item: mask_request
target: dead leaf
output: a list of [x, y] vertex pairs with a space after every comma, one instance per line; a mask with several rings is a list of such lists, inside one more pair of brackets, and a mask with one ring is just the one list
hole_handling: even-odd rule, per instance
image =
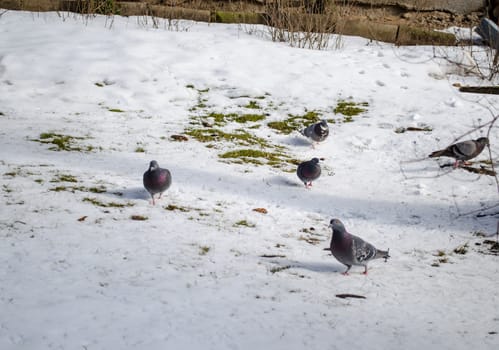
[[171, 134], [170, 138], [175, 141], [184, 142], [190, 140], [185, 135], [181, 135], [176, 134], [172, 135]]

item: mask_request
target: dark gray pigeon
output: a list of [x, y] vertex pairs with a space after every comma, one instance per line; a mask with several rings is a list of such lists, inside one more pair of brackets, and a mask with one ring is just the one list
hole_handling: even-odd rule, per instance
[[308, 188], [312, 186], [312, 181], [316, 180], [320, 177], [321, 173], [321, 168], [319, 164], [319, 158], [314, 158], [309, 161], [305, 161], [299, 164], [297, 170], [297, 175], [299, 178], [305, 185]]
[[456, 160], [454, 166], [455, 168], [463, 163], [466, 164], [466, 161], [476, 157], [482, 152], [485, 146], [489, 144], [489, 141], [487, 137], [482, 137], [475, 140], [469, 140], [456, 143], [451, 145], [444, 149], [433, 152], [429, 155], [430, 158], [439, 157], [443, 156], [455, 158]]
[[171, 172], [167, 169], [160, 168], [156, 160], [150, 161], [149, 169], [144, 173], [143, 178], [143, 183], [146, 190], [151, 194], [152, 200], [153, 205], [155, 205], [155, 200], [154, 195], [159, 193], [158, 199], [160, 199], [163, 192], [165, 192], [170, 186], [172, 181]]
[[349, 270], [353, 265], [364, 266], [365, 270], [363, 274], [367, 274], [367, 265], [370, 260], [381, 258], [385, 258], [385, 262], [389, 257], [389, 250], [385, 251], [376, 249], [373, 245], [365, 241], [359, 237], [351, 234], [347, 232], [342, 222], [338, 219], [331, 219], [329, 227], [332, 227], [332, 237], [330, 246], [330, 250], [333, 255], [338, 261], [347, 266], [347, 270], [342, 274], [347, 275]]
[[301, 130], [300, 133], [316, 142], [321, 142], [323, 141], [328, 137], [329, 133], [329, 128], [326, 120], [322, 120], [319, 122], [311, 125]]

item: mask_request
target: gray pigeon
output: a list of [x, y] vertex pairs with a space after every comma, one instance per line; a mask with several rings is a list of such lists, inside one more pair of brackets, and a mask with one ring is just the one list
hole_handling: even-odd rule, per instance
[[389, 257], [389, 250], [385, 251], [376, 249], [373, 245], [365, 241], [359, 237], [351, 234], [347, 232], [342, 222], [338, 219], [331, 219], [329, 227], [331, 227], [333, 232], [330, 246], [330, 250], [333, 255], [338, 261], [347, 266], [347, 270], [342, 274], [347, 275], [352, 265], [364, 266], [365, 270], [363, 274], [367, 274], [367, 265], [370, 260], [381, 258], [385, 258], [385, 262]]
[[309, 161], [305, 161], [299, 164], [297, 170], [297, 175], [299, 178], [305, 185], [308, 188], [312, 186], [312, 181], [316, 180], [320, 177], [321, 173], [321, 168], [319, 164], [319, 158], [314, 158]]
[[163, 192], [165, 192], [170, 186], [172, 181], [171, 172], [167, 169], [160, 168], [157, 161], [153, 160], [150, 162], [149, 169], [143, 174], [143, 183], [146, 190], [151, 194], [152, 200], [153, 205], [155, 205], [155, 200], [154, 195], [159, 193], [158, 199], [160, 199]]
[[321, 142], [323, 141], [328, 137], [329, 133], [329, 128], [326, 120], [322, 120], [319, 122], [311, 125], [301, 130], [300, 133], [316, 142]]
[[458, 167], [462, 163], [466, 164], [466, 161], [476, 157], [482, 152], [485, 146], [489, 144], [489, 141], [487, 137], [482, 137], [475, 140], [469, 140], [456, 143], [451, 145], [444, 149], [433, 152], [429, 155], [430, 158], [439, 157], [443, 156], [455, 158], [456, 159], [454, 167]]

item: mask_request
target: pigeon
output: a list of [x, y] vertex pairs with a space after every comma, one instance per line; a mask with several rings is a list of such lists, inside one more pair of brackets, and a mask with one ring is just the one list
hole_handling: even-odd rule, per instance
[[322, 120], [319, 122], [311, 125], [301, 130], [300, 133], [304, 136], [309, 138], [316, 142], [321, 142], [325, 140], [328, 136], [329, 134], [329, 128], [326, 120]]
[[172, 179], [170, 171], [167, 169], [160, 168], [158, 162], [154, 160], [152, 160], [149, 165], [149, 169], [144, 173], [143, 178], [143, 183], [146, 190], [151, 194], [152, 200], [153, 205], [155, 205], [155, 200], [154, 195], [159, 193], [158, 199], [160, 199], [162, 194], [170, 187]]
[[456, 160], [454, 166], [456, 168], [462, 163], [467, 164], [466, 161], [476, 157], [482, 152], [485, 146], [489, 144], [489, 141], [487, 137], [482, 137], [475, 140], [469, 140], [456, 143], [451, 145], [444, 149], [433, 152], [429, 155], [430, 158], [439, 157], [443, 156], [455, 158]]
[[347, 275], [352, 265], [364, 266], [365, 269], [363, 273], [367, 275], [367, 265], [370, 260], [381, 258], [385, 258], [385, 263], [389, 256], [389, 250], [384, 251], [376, 249], [373, 245], [365, 241], [359, 237], [351, 234], [347, 232], [342, 222], [338, 219], [332, 219], [329, 226], [333, 232], [330, 246], [330, 250], [333, 255], [338, 261], [347, 266], [347, 270], [342, 274]]
[[297, 175], [302, 182], [304, 183], [306, 188], [310, 188], [312, 185], [312, 181], [316, 180], [320, 177], [321, 173], [321, 168], [319, 164], [319, 158], [314, 158], [309, 161], [305, 161], [299, 164], [297, 170]]

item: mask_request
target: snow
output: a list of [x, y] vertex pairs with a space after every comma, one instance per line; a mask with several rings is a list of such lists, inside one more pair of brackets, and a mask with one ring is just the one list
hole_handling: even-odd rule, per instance
[[[460, 94], [452, 83], [478, 83], [477, 78], [456, 75], [451, 65], [436, 58], [432, 47], [399, 47], [355, 37], [341, 37], [342, 47], [321, 51], [294, 48], [268, 40], [262, 27], [179, 22], [179, 31], [152, 28], [139, 18], [96, 17], [89, 20], [66, 14], [9, 11], [0, 15], [0, 170], [2, 203], [0, 207], [0, 349], [333, 349], [359, 348], [396, 349], [495, 349], [499, 344], [498, 256], [483, 254], [477, 231], [494, 238], [498, 215], [484, 209], [499, 203], [495, 178], [438, 166], [448, 159], [405, 162], [422, 158], [497, 115], [498, 97]], [[223, 142], [211, 148], [191, 138], [186, 142], [171, 141], [171, 134], [183, 134], [192, 118], [209, 113], [268, 113], [256, 135], [283, 147], [298, 160], [322, 157], [323, 176], [307, 191], [293, 173], [266, 166], [220, 162], [219, 154], [239, 147]], [[266, 123], [315, 109], [328, 118], [343, 119], [332, 111], [340, 100], [368, 102], [367, 111], [350, 122], [331, 124], [330, 139], [314, 148], [296, 132], [289, 135], [276, 134]], [[390, 248], [391, 260], [371, 262], [367, 277], [357, 266], [348, 277], [341, 274], [345, 268], [324, 250], [330, 239], [329, 219], [339, 217], [350, 231], [383, 249]], [[173, 184], [155, 207], [142, 186], [142, 175], [153, 158], [172, 172]], [[80, 137], [76, 144], [91, 151], [52, 151], [49, 144], [32, 141], [49, 132]], [[395, 128], [431, 126], [432, 132], [394, 133]], [[498, 126], [490, 134], [493, 156], [497, 160]], [[122, 207], [99, 207], [88, 199], [126, 205]], [[340, 293], [363, 295], [365, 299], [337, 299]], [[249, 110], [243, 106], [255, 99], [263, 110]], [[452, 251], [467, 242], [469, 251], [463, 256]], [[61, 175], [73, 175], [77, 182], [61, 181]], [[467, 138], [483, 137], [485, 130], [472, 132]], [[105, 186], [105, 193], [92, 193], [87, 189]], [[242, 127], [233, 123], [223, 127], [228, 131]], [[146, 216], [145, 221], [130, 220], [132, 215]], [[267, 208], [268, 214], [256, 213], [255, 208]], [[185, 210], [165, 210], [168, 205]]]

